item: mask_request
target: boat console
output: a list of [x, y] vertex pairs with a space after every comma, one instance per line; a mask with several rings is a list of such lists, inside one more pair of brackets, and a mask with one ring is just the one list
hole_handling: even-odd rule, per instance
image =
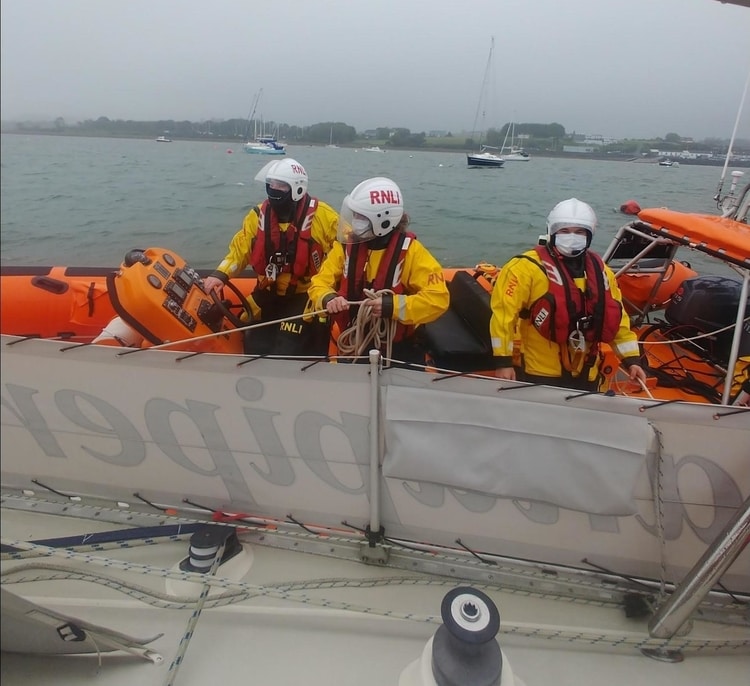
[[244, 323], [229, 311], [229, 305], [220, 301], [217, 296], [207, 295], [203, 289], [203, 282], [199, 274], [174, 252], [163, 248], [149, 248], [145, 250], [133, 250], [127, 254], [119, 270], [108, 277], [108, 290], [115, 311], [125, 322], [143, 336], [150, 346], [189, 339], [200, 338], [193, 347], [205, 352], [242, 353], [242, 333], [231, 333]]

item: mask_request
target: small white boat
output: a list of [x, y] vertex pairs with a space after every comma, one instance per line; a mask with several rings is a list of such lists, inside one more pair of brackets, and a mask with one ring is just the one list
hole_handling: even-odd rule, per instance
[[513, 148], [510, 152], [502, 154], [504, 161], [530, 161], [530, 155], [521, 148]]
[[250, 154], [271, 155], [286, 155], [285, 145], [280, 144], [272, 137], [263, 137], [252, 141], [245, 142], [242, 147], [245, 152]]
[[[515, 143], [515, 122], [511, 122], [506, 130], [505, 139], [500, 153], [505, 161], [530, 161], [530, 156], [526, 151]], [[509, 137], [511, 141], [507, 141]]]
[[171, 143], [172, 139], [166, 136], [163, 135], [156, 138], [156, 142], [165, 143]]
[[363, 151], [370, 152], [380, 153], [384, 153], [386, 151], [385, 150], [376, 145], [376, 146], [367, 147], [363, 148]]

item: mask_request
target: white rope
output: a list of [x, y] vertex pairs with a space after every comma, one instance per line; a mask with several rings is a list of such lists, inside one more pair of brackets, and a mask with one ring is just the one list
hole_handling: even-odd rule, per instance
[[[311, 579], [299, 581], [285, 581], [260, 586], [226, 579], [176, 571], [134, 563], [116, 561], [115, 567], [143, 574], [154, 574], [162, 577], [187, 579], [233, 590], [204, 602], [206, 607], [219, 607], [262, 596], [332, 610], [341, 610], [369, 616], [377, 616], [439, 625], [442, 621], [439, 616], [370, 606], [325, 597], [315, 598], [304, 592], [331, 589], [391, 588], [405, 585], [422, 586], [455, 586], [456, 579], [407, 577], [365, 578], [356, 579], [340, 578]], [[694, 653], [705, 651], [711, 653], [747, 654], [750, 647], [750, 640], [743, 638], [729, 638], [720, 635], [716, 638], [690, 637], [676, 636], [670, 639], [652, 638], [642, 631], [623, 631], [615, 629], [595, 629], [591, 627], [560, 626], [506, 620], [501, 625], [498, 635], [516, 635], [534, 639], [559, 640], [569, 644], [580, 642], [590, 647], [597, 646], [628, 651], [643, 648], [669, 648]], [[128, 589], [134, 586], [124, 581], [95, 572], [86, 573], [70, 569], [64, 576], [61, 568], [54, 565], [36, 565], [38, 572], [37, 578], [22, 578], [15, 581], [26, 582], [63, 579], [97, 581], [135, 597]], [[154, 602], [152, 598], [165, 598], [169, 595], [156, 590], [139, 588], [143, 595], [137, 599], [155, 606], [176, 609], [196, 608], [195, 598], [170, 597], [170, 602]], [[553, 593], [532, 593], [484, 583], [475, 585], [480, 588], [528, 596], [535, 595], [575, 602], [570, 597], [559, 598]], [[111, 566], [112, 560], [99, 559], [88, 556], [83, 563]], [[50, 575], [45, 576], [45, 566]], [[64, 557], [79, 557], [68, 554]], [[22, 570], [13, 570], [15, 575]]]
[[301, 319], [306, 319], [320, 315], [327, 314], [327, 310], [323, 309], [303, 313], [298, 315], [294, 315], [273, 320], [265, 321], [241, 327], [228, 330], [224, 330], [203, 335], [173, 341], [169, 341], [159, 345], [150, 346], [147, 350], [153, 350], [168, 349], [176, 345], [185, 344], [240, 332], [248, 331], [281, 323]]
[[[727, 326], [705, 333], [696, 335], [691, 337], [668, 339], [657, 341], [643, 339], [638, 342], [644, 345], [667, 345], [675, 343], [692, 342], [700, 339], [712, 337], [718, 334], [735, 328], [735, 324], [733, 323]], [[750, 317], [743, 319], [745, 323], [750, 322]], [[676, 326], [671, 328], [678, 328]]]
[[654, 399], [653, 395], [648, 388], [646, 384], [641, 378], [637, 377], [636, 378], [636, 379], [644, 392], [647, 394], [650, 399]]
[[198, 621], [211, 588], [211, 586], [208, 580], [215, 575], [221, 563], [226, 547], [226, 537], [217, 548], [211, 567], [205, 577], [200, 595], [195, 608], [188, 622], [185, 630], [179, 644], [178, 649], [170, 665], [165, 682], [165, 686], [173, 686], [179, 669], [181, 665]]
[[377, 316], [367, 304], [367, 300], [373, 300], [387, 294], [391, 294], [394, 292], [387, 289], [376, 291], [369, 289], [364, 289], [365, 299], [359, 308], [355, 321], [351, 326], [340, 333], [337, 342], [339, 353], [343, 356], [363, 356], [372, 348], [384, 351], [384, 358], [388, 360], [392, 357], [392, 347], [397, 325], [397, 320], [387, 320], [381, 316]]
[[[657, 341], [645, 339], [639, 339], [638, 343], [645, 346], [664, 345], [672, 345], [676, 343], [686, 343], [695, 341], [701, 339], [715, 336], [720, 333], [733, 329], [736, 325], [732, 324], [713, 331], [691, 337], [679, 338], [669, 338]], [[635, 379], [641, 388], [650, 399], [655, 399], [653, 395], [645, 383], [639, 378]], [[632, 397], [625, 389], [620, 382], [614, 381], [613, 384], [617, 390], [618, 394], [628, 397]], [[745, 318], [745, 322], [750, 321], [750, 318]], [[647, 357], [649, 355], [648, 351], [644, 351]], [[660, 362], [659, 358], [653, 358]]]

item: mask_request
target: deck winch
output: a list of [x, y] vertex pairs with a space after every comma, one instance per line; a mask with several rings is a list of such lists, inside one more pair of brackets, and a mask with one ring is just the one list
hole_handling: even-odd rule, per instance
[[226, 543], [220, 564], [223, 564], [237, 555], [242, 548], [234, 528], [225, 526], [207, 525], [199, 528], [190, 538], [189, 556], [180, 562], [179, 566], [182, 571], [205, 573], [209, 572], [222, 543]]
[[521, 682], [516, 679], [496, 639], [500, 624], [500, 616], [496, 605], [485, 593], [470, 587], [457, 587], [446, 594], [441, 604], [441, 615], [443, 623], [427, 643], [420, 658], [409, 665], [402, 673], [399, 680], [399, 686], [522, 686]]

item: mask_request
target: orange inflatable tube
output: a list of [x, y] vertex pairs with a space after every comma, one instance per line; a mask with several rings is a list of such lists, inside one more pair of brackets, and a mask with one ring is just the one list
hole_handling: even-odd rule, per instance
[[115, 314], [107, 293], [106, 278], [111, 269], [101, 268], [74, 268], [62, 267], [16, 268], [3, 267], [0, 286], [0, 310], [2, 314], [0, 325], [4, 334], [50, 338], [73, 339], [96, 336]]
[[[114, 275], [118, 271], [110, 267], [67, 267], [63, 266], [23, 267], [4, 266], [0, 272], [0, 329], [3, 334], [87, 342], [98, 336], [111, 320], [118, 315], [110, 297], [107, 281], [108, 276]], [[251, 293], [256, 281], [255, 277], [248, 274], [231, 280], [243, 294]], [[240, 300], [230, 289], [225, 289], [225, 299], [238, 306]], [[200, 272], [201, 277], [208, 272]]]

